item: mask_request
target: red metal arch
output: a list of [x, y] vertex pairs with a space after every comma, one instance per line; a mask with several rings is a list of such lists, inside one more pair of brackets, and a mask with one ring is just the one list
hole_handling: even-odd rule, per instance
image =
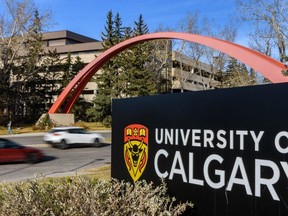
[[286, 70], [286, 66], [282, 63], [258, 52], [243, 46], [230, 42], [215, 38], [193, 34], [172, 32], [158, 32], [160, 33], [155, 33], [139, 36], [129, 39], [114, 46], [104, 52], [96, 58], [80, 71], [66, 87], [58, 97], [54, 104], [51, 107], [48, 113], [57, 113], [60, 107], [66, 99], [70, 96], [63, 110], [64, 113], [69, 113], [80, 94], [86, 85], [97, 71], [110, 59], [125, 49], [135, 44], [149, 40], [164, 39], [179, 39], [198, 43], [212, 48], [222, 52], [241, 61], [260, 73], [274, 83], [284, 82], [288, 82], [288, 77], [282, 75], [282, 70]]

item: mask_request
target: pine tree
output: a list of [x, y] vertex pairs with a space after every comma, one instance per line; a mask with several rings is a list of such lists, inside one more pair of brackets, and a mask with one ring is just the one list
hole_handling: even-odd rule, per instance
[[[97, 121], [101, 121], [108, 125], [111, 123], [111, 99], [116, 98], [150, 95], [156, 92], [155, 72], [149, 70], [146, 66], [149, 60], [152, 47], [149, 43], [144, 43], [142, 44], [133, 46], [133, 47], [120, 53], [107, 62], [102, 68], [102, 73], [97, 77], [98, 93], [93, 101], [94, 105], [93, 109], [89, 109], [87, 113], [92, 118]], [[128, 27], [123, 27], [120, 15], [117, 13], [114, 20], [113, 17], [112, 11], [109, 11], [107, 15], [107, 19], [104, 33], [102, 33], [102, 37], [104, 49], [106, 50], [118, 43], [131, 37], [132, 36], [136, 36], [149, 33], [148, 28], [144, 22], [141, 14], [135, 23], [135, 27], [132, 29]]]
[[[97, 83], [98, 89], [96, 97], [93, 101], [94, 107], [90, 109], [88, 109], [87, 114], [96, 121], [103, 122], [107, 125], [111, 125], [111, 100], [115, 95], [115, 89], [113, 88], [115, 80], [115, 76], [117, 69], [115, 66], [115, 57], [102, 66], [101, 74], [97, 78]], [[104, 51], [115, 45], [121, 39], [116, 37], [115, 21], [117, 21], [118, 29], [119, 30], [121, 26], [121, 20], [119, 15], [116, 16], [116, 20], [113, 20], [113, 14], [111, 10], [107, 14], [106, 26], [105, 27], [105, 32], [102, 32], [102, 42], [104, 49]], [[117, 35], [119, 36], [119, 31]]]
[[63, 90], [77, 74], [78, 72], [84, 68], [85, 64], [82, 59], [78, 56], [75, 57], [75, 60], [72, 58], [71, 53], [68, 53], [66, 59], [65, 57], [65, 62], [66, 63], [62, 64], [62, 75], [60, 79], [61, 87], [59, 87]]
[[134, 31], [134, 36], [137, 36], [149, 33], [149, 29], [147, 25], [146, 23], [145, 25], [142, 14], [140, 14], [137, 22], [136, 20], [134, 23], [135, 24]]
[[[157, 75], [146, 66], [149, 62], [149, 58], [153, 48], [149, 42], [145, 42], [138, 45], [133, 46], [131, 49], [129, 65], [127, 65], [128, 77], [128, 96], [142, 96], [154, 94], [156, 93], [156, 83], [155, 76]], [[133, 22], [135, 26], [133, 29], [133, 36], [137, 36], [149, 33], [148, 26], [144, 23], [142, 15], [140, 15], [138, 21]]]
[[15, 83], [14, 88], [15, 92], [19, 92], [16, 96], [16, 103], [20, 106], [16, 106], [20, 110], [13, 110], [17, 115], [21, 115], [26, 118], [31, 117], [30, 120], [34, 120], [38, 118], [41, 114], [45, 112], [45, 98], [47, 94], [44, 83], [46, 82], [47, 78], [44, 73], [40, 73], [41, 69], [39, 65], [44, 53], [42, 33], [42, 25], [41, 20], [39, 16], [39, 12], [35, 9], [33, 22], [31, 26], [30, 35], [26, 43], [27, 51], [26, 55], [20, 59], [21, 65], [18, 69], [16, 75], [18, 79], [17, 83]]
[[73, 77], [81, 70], [85, 67], [86, 64], [84, 62], [81, 58], [80, 56], [76, 56], [75, 59], [75, 61], [73, 65], [73, 74], [72, 72]]
[[[87, 119], [86, 110], [87, 110], [92, 107], [93, 104], [89, 102], [85, 101], [85, 99], [81, 97], [79, 98], [78, 98], [72, 109], [73, 114], [74, 112], [75, 120], [77, 121], [81, 120], [84, 121], [89, 121], [88, 117]], [[72, 78], [74, 78], [80, 70], [82, 70], [85, 66], [85, 64], [82, 59], [78, 56], [76, 56], [75, 59], [75, 61], [73, 62], [70, 74], [69, 81], [70, 82]]]
[[61, 89], [64, 89], [71, 80], [71, 79], [73, 75], [73, 64], [72, 60], [71, 53], [68, 53], [66, 58], [65, 59], [65, 63], [63, 65], [63, 69], [62, 73], [63, 72], [60, 83], [61, 83]]
[[114, 32], [115, 42], [116, 44], [120, 43], [123, 39], [125, 34], [125, 28], [122, 27], [122, 20], [118, 12], [115, 17], [114, 24], [115, 25]]
[[[76, 56], [74, 60], [74, 58], [72, 58], [71, 53], [68, 53], [64, 63], [60, 65], [61, 69], [58, 70], [62, 72], [61, 73], [59, 80], [59, 90], [62, 91], [71, 81], [77, 74], [77, 73], [85, 67], [85, 64], [79, 56]], [[92, 104], [88, 102], [86, 102], [84, 98], [79, 97], [74, 105], [72, 109], [72, 113], [74, 113], [75, 119], [76, 121], [80, 120], [87, 121], [86, 114], [86, 110], [92, 106]], [[62, 105], [65, 106], [65, 103]]]
[[248, 70], [245, 64], [241, 63], [240, 63], [234, 58], [230, 58], [228, 63], [226, 72], [222, 73], [222, 86], [225, 87], [229, 87], [248, 86], [253, 85], [257, 83], [255, 73], [253, 69]]
[[114, 28], [113, 12], [110, 10], [107, 15], [106, 25], [105, 28], [105, 32], [101, 32], [101, 38], [103, 42], [102, 43], [105, 51], [114, 45], [115, 45]]
[[[62, 75], [60, 71], [63, 69], [62, 61], [59, 54], [55, 48], [54, 50], [50, 50], [43, 55], [43, 58], [41, 66], [41, 70], [42, 72], [47, 78], [45, 88], [46, 86], [46, 91], [48, 95], [59, 95], [59, 94], [62, 90], [63, 89], [59, 88], [61, 77]], [[49, 102], [47, 103], [48, 107], [47, 108], [51, 106], [52, 104], [52, 98], [49, 98]]]
[[[40, 43], [38, 43], [41, 37], [40, 33], [42, 29], [42, 24], [47, 24], [49, 13], [40, 16], [35, 6], [32, 1], [4, 1], [1, 5], [1, 12], [0, 33], [0, 42], [1, 46], [0, 59], [0, 90], [1, 94], [0, 101], [0, 123], [3, 123], [7, 117], [12, 119], [15, 122], [17, 115], [22, 115], [24, 110], [29, 111], [31, 102], [26, 103], [26, 99], [27, 95], [26, 92], [28, 85], [24, 86], [24, 73], [27, 73], [31, 77], [28, 71], [34, 71], [40, 63], [38, 61], [36, 67], [32, 65], [38, 58], [37, 52], [40, 48]], [[35, 95], [39, 93], [37, 88], [36, 92], [30, 91]], [[33, 100], [34, 104], [38, 101], [37, 100]], [[25, 118], [27, 124], [29, 119]]]

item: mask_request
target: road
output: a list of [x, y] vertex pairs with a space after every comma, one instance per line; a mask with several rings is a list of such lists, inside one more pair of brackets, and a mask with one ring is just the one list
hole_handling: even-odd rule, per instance
[[[53, 148], [48, 145], [43, 143], [42, 139], [44, 134], [25, 134], [27, 135], [22, 135], [0, 136], [2, 137], [6, 137], [17, 142], [21, 144], [26, 145], [32, 146], [42, 150], [46, 156], [42, 162], [36, 164], [16, 163], [4, 164], [0, 164], [0, 182], [9, 182], [25, 180], [45, 177], [49, 177], [73, 175], [85, 173], [90, 169], [111, 163], [111, 143], [106, 143], [98, 148], [88, 146], [74, 147], [64, 150]], [[110, 142], [111, 138], [111, 132], [103, 132], [103, 136]]]

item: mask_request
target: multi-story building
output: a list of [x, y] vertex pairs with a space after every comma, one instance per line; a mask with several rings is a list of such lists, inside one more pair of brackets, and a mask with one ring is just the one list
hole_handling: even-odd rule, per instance
[[[168, 89], [166, 87], [164, 91], [169, 91], [171, 87], [171, 92], [195, 91], [210, 88], [217, 88], [220, 84], [215, 75], [211, 70], [212, 67], [202, 62], [196, 62], [192, 59], [178, 52], [172, 51], [171, 59], [165, 59], [165, 61], [170, 62], [168, 68], [164, 68], [166, 72], [162, 71], [167, 79], [171, 79], [171, 85], [167, 85]], [[56, 51], [63, 63], [65, 63], [69, 52], [72, 60], [78, 57], [86, 64], [90, 63], [94, 59], [103, 52], [103, 47], [101, 42], [95, 39], [82, 35], [66, 30], [61, 31], [47, 32], [43, 33], [44, 47], [44, 51]], [[97, 94], [97, 84], [93, 81], [89, 81], [81, 93], [81, 97], [88, 102], [92, 100]], [[53, 95], [52, 101], [49, 100], [49, 104], [45, 102], [45, 109], [49, 108], [58, 95]], [[58, 83], [53, 79], [58, 79], [62, 76], [53, 76], [53, 78], [50, 77], [51, 82]], [[49, 94], [55, 94], [54, 90], [46, 93]], [[64, 73], [59, 71], [55, 73]], [[12, 82], [14, 77], [12, 76]], [[15, 82], [19, 82], [16, 79]]]
[[[211, 70], [212, 67], [202, 62], [198, 62], [187, 56], [178, 52], [172, 51], [171, 63], [171, 76], [172, 92], [194, 91], [217, 88], [220, 84], [215, 74]], [[56, 50], [59, 55], [60, 53], [60, 58], [65, 59], [70, 52], [71, 57], [75, 59], [78, 55], [84, 63], [87, 64], [100, 54], [102, 53], [103, 49], [101, 42], [92, 38], [81, 35], [67, 30], [62, 30], [64, 31], [47, 32], [43, 34], [44, 42], [46, 51], [50, 50], [51, 51]], [[97, 92], [97, 86], [95, 82], [89, 82], [86, 86], [81, 95], [86, 101], [91, 101]]]
[[172, 54], [172, 88], [173, 92], [194, 91], [219, 88], [220, 84], [219, 78], [215, 72], [211, 70], [211, 66], [207, 64], [200, 61], [197, 62], [193, 59], [185, 55], [178, 52], [173, 51]]
[[[56, 50], [59, 55], [60, 55], [60, 59], [65, 59], [69, 53], [74, 60], [78, 55], [84, 63], [87, 64], [89, 63], [103, 51], [103, 47], [101, 42], [92, 38], [81, 35], [67, 30], [62, 30], [64, 31], [47, 32], [43, 34], [43, 37], [46, 51], [50, 50], [51, 51]], [[97, 86], [95, 82], [88, 82], [81, 95], [86, 101], [91, 101], [95, 95], [97, 90]]]
[[[178, 52], [173, 51], [172, 54], [171, 76], [172, 86], [172, 92], [189, 91], [194, 91], [203, 90], [209, 88], [217, 88], [220, 84], [215, 74], [211, 71], [211, 67], [203, 62], [198, 62], [196, 65], [194, 60]], [[100, 54], [102, 53], [103, 47], [100, 41], [69, 31], [63, 30], [64, 31], [47, 32], [43, 34], [43, 36], [46, 47], [45, 49], [51, 51], [55, 49], [62, 59], [66, 58], [68, 53], [70, 53], [72, 58], [78, 56], [87, 64]], [[81, 95], [86, 101], [91, 101], [95, 95], [97, 91], [97, 86], [95, 82], [89, 82], [86, 86]]]

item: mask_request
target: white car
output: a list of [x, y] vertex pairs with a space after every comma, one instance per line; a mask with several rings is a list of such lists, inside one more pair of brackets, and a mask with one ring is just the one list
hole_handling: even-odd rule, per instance
[[78, 127], [71, 126], [67, 127], [56, 127], [52, 129], [47, 133], [44, 136], [43, 140], [47, 143], [53, 145], [53, 146], [61, 149], [65, 149], [69, 147], [69, 145], [76, 144], [90, 144], [95, 147], [99, 147], [104, 141], [104, 137], [99, 134], [90, 132], [85, 129], [81, 127]]

